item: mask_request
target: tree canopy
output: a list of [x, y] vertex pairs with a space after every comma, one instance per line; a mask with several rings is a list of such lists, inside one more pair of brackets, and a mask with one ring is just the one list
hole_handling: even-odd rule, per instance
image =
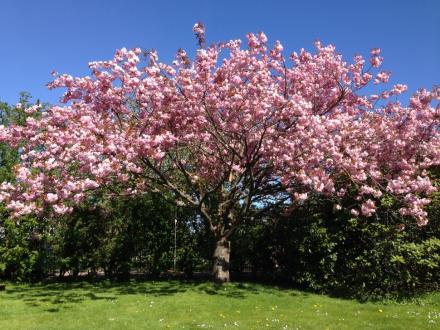
[[[357, 54], [352, 62], [345, 61], [332, 45], [325, 46], [316, 41], [314, 53], [302, 50], [285, 58], [282, 44], [277, 40], [271, 48], [264, 33], [248, 33], [244, 48], [240, 39], [206, 46], [204, 25], [198, 23], [193, 27], [200, 47], [192, 60], [181, 48], [171, 64], [160, 62], [156, 51], [119, 49], [112, 60], [89, 63], [91, 76], [73, 77], [67, 74], [57, 75], [49, 88], [66, 88], [61, 106], [53, 106], [37, 116], [38, 106], [26, 107], [26, 123], [0, 127], [0, 140], [20, 149], [21, 163], [15, 167], [16, 180], [2, 183], [0, 197], [15, 216], [31, 213], [43, 214], [49, 210], [56, 215], [68, 213], [100, 187], [112, 188], [114, 194], [136, 195], [151, 191], [158, 192], [173, 202], [194, 208], [205, 221], [220, 243], [219, 258], [229, 263], [227, 240], [252, 207], [261, 211], [274, 206], [290, 206], [304, 201], [312, 194], [321, 194], [337, 201], [351, 191], [355, 192], [357, 203], [350, 208], [353, 215], [373, 216], [383, 194], [390, 194], [398, 200], [400, 216], [413, 216], [419, 225], [426, 224], [427, 214], [424, 208], [435, 189], [428, 174], [428, 168], [440, 164], [439, 107], [440, 91], [438, 86], [430, 90], [421, 89], [402, 104], [397, 97], [408, 89], [401, 83], [385, 89], [391, 73], [381, 70], [382, 59], [379, 49], [372, 49], [368, 60]], [[367, 94], [367, 86], [380, 92]]]

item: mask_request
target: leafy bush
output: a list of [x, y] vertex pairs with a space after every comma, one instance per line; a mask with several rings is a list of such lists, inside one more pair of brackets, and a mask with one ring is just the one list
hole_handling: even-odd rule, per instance
[[412, 219], [390, 217], [392, 205], [383, 205], [372, 218], [355, 218], [347, 212], [336, 210], [332, 201], [316, 198], [311, 200], [288, 216], [278, 214], [267, 217], [250, 231], [246, 228], [237, 231], [233, 239], [233, 269], [238, 270], [249, 268], [256, 274], [261, 274], [266, 278], [285, 281], [321, 292], [332, 292], [345, 295], [357, 295], [367, 297], [418, 291], [438, 289], [440, 281], [440, 219], [439, 215], [440, 205], [439, 195], [435, 195], [429, 210], [430, 223], [425, 227], [417, 227]]
[[30, 217], [23, 217], [17, 222], [7, 218], [2, 224], [2, 233], [0, 233], [0, 275], [7, 278], [20, 281], [25, 280], [34, 280], [41, 279], [47, 276], [48, 272], [51, 267], [51, 262], [50, 251], [46, 242], [46, 238], [38, 230], [42, 228], [42, 224], [34, 218]]
[[190, 273], [202, 263], [204, 259], [200, 255], [198, 245], [204, 228], [189, 210], [177, 210], [165, 202], [157, 195], [152, 194], [137, 198], [120, 198], [112, 200], [104, 200], [92, 209], [86, 206], [61, 220], [58, 225], [55, 252], [59, 256], [61, 272], [69, 271], [76, 276], [80, 272], [88, 271], [93, 274], [102, 269], [107, 277], [126, 278], [133, 271], [154, 276], [173, 267], [174, 249], [174, 218], [178, 218], [176, 235], [177, 239], [176, 259], [178, 268]]

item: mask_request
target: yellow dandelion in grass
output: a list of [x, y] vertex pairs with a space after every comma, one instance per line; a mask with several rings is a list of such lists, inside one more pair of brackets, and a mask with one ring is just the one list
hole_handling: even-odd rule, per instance
[[226, 316], [221, 313], [219, 315], [220, 317], [225, 318]]
[[383, 310], [381, 309], [378, 310], [379, 313], [383, 313]]

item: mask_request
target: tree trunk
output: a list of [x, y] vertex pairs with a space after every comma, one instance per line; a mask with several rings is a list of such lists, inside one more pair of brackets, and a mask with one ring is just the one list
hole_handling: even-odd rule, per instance
[[230, 269], [230, 241], [225, 238], [220, 238], [217, 242], [213, 257], [214, 258], [213, 275], [214, 281], [218, 283], [222, 283], [229, 282], [230, 280], [229, 267]]

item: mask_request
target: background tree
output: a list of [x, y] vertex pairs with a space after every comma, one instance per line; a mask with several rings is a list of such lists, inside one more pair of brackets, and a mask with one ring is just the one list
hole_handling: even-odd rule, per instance
[[[278, 40], [270, 50], [264, 33], [247, 35], [247, 47], [242, 50], [240, 39], [205, 47], [204, 26], [198, 22], [194, 28], [200, 47], [193, 61], [180, 49], [171, 65], [159, 62], [156, 51], [144, 53], [139, 49], [117, 51], [114, 60], [90, 63], [91, 77], [74, 78], [68, 75], [58, 75], [50, 86], [68, 88], [63, 98], [64, 106], [55, 106], [42, 113], [41, 118], [27, 118], [25, 126], [11, 125], [0, 130], [0, 139], [15, 147], [22, 146], [21, 163], [16, 168], [16, 182], [3, 182], [1, 197], [16, 217], [30, 213], [61, 215], [72, 211], [73, 207], [91, 198], [98, 188], [113, 189], [115, 194], [136, 195], [151, 191], [159, 193], [171, 202], [194, 209], [205, 222], [217, 241], [214, 256], [214, 278], [220, 282], [229, 281], [230, 237], [251, 212], [255, 217], [276, 206], [288, 207], [306, 200], [311, 192], [342, 199], [350, 190], [357, 204], [350, 207], [352, 215], [373, 216], [383, 193], [392, 194], [397, 204], [395, 216], [413, 216], [420, 226], [426, 224], [427, 214], [422, 208], [429, 203], [428, 195], [435, 191], [427, 170], [440, 162], [439, 115], [439, 89], [421, 90], [412, 96], [407, 107], [393, 98], [406, 90], [406, 86], [400, 84], [376, 94], [366, 95], [361, 91], [366, 85], [388, 83], [390, 73], [378, 70], [382, 61], [379, 49], [372, 49], [368, 68], [362, 56], [356, 56], [352, 64], [345, 62], [332, 45], [324, 47], [317, 41], [315, 55], [304, 51], [291, 54], [289, 64], [282, 54], [283, 48]], [[36, 106], [24, 110], [29, 113], [38, 112]], [[141, 54], [145, 55], [146, 65], [140, 66]]]
[[[9, 212], [2, 203], [0, 206], [0, 274], [7, 278], [17, 280], [38, 279], [44, 277], [49, 259], [44, 244], [44, 232], [46, 228], [46, 222], [38, 220], [35, 216], [29, 215], [25, 216], [20, 219], [10, 219]], [[38, 116], [38, 114], [28, 115], [25, 110], [32, 106], [41, 107], [39, 100], [32, 104], [32, 99], [29, 93], [22, 92], [17, 103], [13, 106], [0, 101], [0, 124], [4, 126], [9, 126], [14, 125], [21, 126], [25, 125], [27, 116]], [[2, 182], [15, 180], [14, 168], [20, 161], [19, 146], [12, 147], [4, 142], [0, 143], [0, 181]]]

